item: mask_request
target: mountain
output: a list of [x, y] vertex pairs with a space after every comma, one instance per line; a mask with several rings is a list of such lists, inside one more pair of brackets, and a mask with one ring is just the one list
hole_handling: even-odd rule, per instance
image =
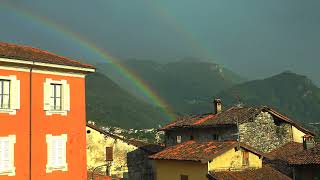
[[86, 88], [87, 120], [93, 120], [99, 124], [107, 126], [118, 126], [124, 128], [141, 128], [158, 127], [159, 123], [161, 125], [166, 123], [166, 119], [158, 108], [139, 99], [129, 93], [121, 88], [110, 79], [106, 76], [98, 72], [90, 74], [86, 76]]
[[[192, 58], [186, 58], [179, 61], [163, 64], [150, 60], [139, 60], [133, 59], [121, 62], [125, 67], [131, 71], [136, 73], [138, 77], [142, 78], [144, 82], [169, 104], [177, 114], [185, 114], [206, 112], [211, 108], [209, 102], [213, 100], [213, 96], [220, 91], [224, 89], [229, 88], [236, 84], [245, 81], [240, 76], [225, 68], [217, 64], [211, 62], [207, 62]], [[113, 72], [115, 71], [107, 64], [97, 64], [98, 69], [120, 85], [122, 87], [128, 89], [131, 93], [144, 100], [149, 101], [141, 94], [127, 82], [120, 79]]]
[[217, 94], [217, 97], [221, 97], [225, 106], [230, 106], [237, 103], [240, 97], [242, 103], [246, 105], [267, 105], [273, 107], [295, 119], [300, 121], [304, 123], [319, 122], [320, 114], [320, 90], [317, 86], [312, 83], [312, 81], [305, 76], [300, 75], [287, 71], [269, 78], [261, 80], [256, 80], [243, 83], [235, 86], [226, 90], [224, 90]]

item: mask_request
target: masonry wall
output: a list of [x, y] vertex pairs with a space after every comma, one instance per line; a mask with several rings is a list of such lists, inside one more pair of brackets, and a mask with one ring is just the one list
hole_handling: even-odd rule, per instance
[[29, 164], [26, 162], [29, 162], [29, 152], [28, 150], [30, 145], [29, 142], [29, 115], [30, 103], [29, 105], [30, 100], [29, 95], [30, 91], [29, 90], [29, 73], [22, 71], [15, 71], [2, 69], [0, 68], [0, 76], [4, 76], [15, 75], [18, 80], [20, 80], [20, 108], [15, 115], [11, 115], [7, 113], [0, 113], [0, 137], [11, 135], [16, 135], [16, 142], [14, 146], [14, 161], [16, 170], [14, 176], [0, 175], [0, 179], [17, 180], [23, 180], [29, 178]]
[[249, 153], [249, 165], [246, 167], [243, 166], [243, 151], [247, 151], [242, 149], [240, 150], [236, 150], [236, 148], [234, 148], [215, 158], [210, 162], [209, 163], [208, 167], [209, 171], [220, 171], [237, 170], [241, 170], [247, 168], [255, 169], [257, 168], [261, 168], [262, 166], [262, 159], [261, 159], [256, 155], [250, 152]]
[[[110, 168], [110, 175], [118, 175], [121, 177], [126, 177], [128, 172], [127, 161], [127, 153], [128, 153], [137, 149], [137, 147], [126, 143], [121, 140], [106, 136], [95, 130], [87, 126], [87, 138], [86, 136], [87, 142], [87, 170], [92, 171], [95, 167], [106, 164], [106, 156], [105, 147], [113, 147], [113, 160], [112, 164]], [[105, 172], [105, 168], [101, 168], [96, 170]]]
[[[85, 133], [86, 116], [85, 111], [85, 84], [84, 77], [79, 77], [69, 76], [69, 73], [55, 73], [52, 69], [47, 69], [37, 73], [32, 73], [32, 112], [31, 116], [32, 124], [31, 130], [32, 140], [31, 178], [35, 180], [52, 180], [77, 179], [82, 180], [87, 178], [85, 144], [86, 146]], [[14, 162], [16, 170], [14, 176], [0, 176], [0, 179], [17, 180], [25, 180], [29, 179], [30, 173], [30, 168], [29, 164], [30, 160], [30, 83], [30, 74], [28, 68], [17, 67], [4, 65], [0, 65], [0, 76], [16, 75], [17, 79], [20, 80], [20, 109], [17, 110], [16, 114], [10, 115], [7, 113], [0, 113], [0, 136], [16, 135], [16, 142], [14, 146]], [[44, 110], [44, 83], [46, 78], [50, 78], [54, 80], [66, 80], [70, 87], [70, 111], [65, 115], [56, 114], [48, 116]], [[47, 151], [46, 134], [58, 135], [67, 134], [66, 155], [66, 159], [68, 166], [68, 171], [54, 171], [50, 173], [46, 173], [47, 155]]]
[[293, 140], [295, 142], [299, 143], [303, 143], [303, 136], [306, 135], [306, 134], [302, 132], [298, 129], [296, 127], [292, 126]]
[[205, 180], [209, 179], [205, 176], [208, 174], [208, 167], [207, 163], [203, 164], [199, 162], [185, 161], [165, 160], [155, 160], [156, 176], [156, 180], [181, 180], [181, 175], [187, 175], [189, 180]]
[[245, 123], [239, 125], [240, 137], [240, 141], [265, 153], [269, 152], [293, 140], [292, 132], [292, 128], [290, 124], [286, 123], [277, 123], [276, 125], [274, 118], [267, 112], [261, 112], [254, 120], [253, 122]]
[[172, 146], [177, 144], [177, 136], [181, 136], [182, 138], [182, 143], [192, 139], [196, 141], [203, 141], [214, 140], [213, 137], [214, 135], [218, 135], [218, 140], [236, 140], [237, 138], [237, 130], [236, 126], [227, 126], [229, 127], [209, 128], [202, 128], [196, 129], [198, 128], [190, 129], [179, 129], [172, 131], [166, 131], [165, 138], [166, 147], [167, 146]]
[[150, 154], [145, 151], [140, 149], [137, 149], [133, 151], [128, 153], [127, 157], [128, 163], [129, 179], [132, 180], [154, 180], [155, 178], [155, 171], [154, 162], [147, 157], [150, 155]]

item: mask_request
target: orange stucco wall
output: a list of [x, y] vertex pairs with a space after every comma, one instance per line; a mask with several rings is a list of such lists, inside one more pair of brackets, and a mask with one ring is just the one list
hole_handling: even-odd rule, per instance
[[[32, 76], [32, 162], [32, 180], [65, 180], [74, 179], [81, 180], [87, 178], [86, 165], [86, 137], [85, 130], [86, 126], [85, 113], [85, 79], [80, 77], [70, 77], [68, 76], [33, 73]], [[15, 162], [16, 172], [15, 176], [0, 176], [0, 179], [17, 180], [25, 180], [29, 179], [29, 106], [30, 101], [29, 96], [29, 72], [25, 72], [0, 69], [0, 76], [16, 75], [18, 80], [20, 80], [20, 108], [15, 115], [0, 113], [0, 136], [7, 136], [11, 134], [16, 134], [15, 155]], [[46, 78], [50, 78], [54, 80], [67, 80], [67, 83], [70, 84], [70, 110], [66, 116], [56, 115], [47, 116], [43, 108], [43, 84]], [[51, 173], [46, 173], [47, 155], [47, 151], [46, 134], [58, 135], [63, 134], [67, 134], [67, 155], [68, 171], [64, 172], [60, 171], [54, 171]]]

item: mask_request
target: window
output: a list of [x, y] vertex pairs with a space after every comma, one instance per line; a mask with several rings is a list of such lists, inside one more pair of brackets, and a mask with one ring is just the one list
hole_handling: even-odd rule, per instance
[[177, 143], [181, 143], [182, 137], [181, 136], [177, 136], [176, 139]]
[[219, 135], [215, 134], [212, 135], [212, 140], [219, 140]]
[[188, 175], [180, 175], [180, 179], [183, 180], [188, 180]]
[[243, 160], [242, 165], [247, 167], [248, 165], [249, 167], [249, 152], [248, 151], [244, 151], [242, 152], [243, 156]]
[[10, 80], [5, 80], [1, 79], [0, 82], [0, 109], [9, 109], [10, 107]]
[[66, 152], [67, 138], [67, 134], [65, 134], [58, 136], [52, 136], [51, 134], [47, 134], [49, 135], [46, 135], [47, 149], [47, 159], [46, 172], [49, 173], [56, 170], [67, 171], [68, 167], [66, 160]]
[[66, 80], [64, 80], [56, 81], [49, 78], [47, 78], [44, 84], [44, 110], [46, 111], [46, 115], [59, 114], [63, 115], [67, 115], [67, 112], [70, 111], [70, 87]]
[[62, 109], [61, 96], [62, 92], [61, 94], [62, 87], [61, 89], [62, 85], [61, 84], [57, 84], [51, 83], [51, 95], [50, 110], [57, 111], [63, 110]]
[[16, 141], [16, 136], [14, 135], [10, 135], [6, 137], [0, 137], [0, 175], [15, 176], [14, 157], [14, 145]]
[[0, 113], [8, 113], [11, 115], [12, 115], [16, 114], [16, 110], [19, 109], [20, 109], [20, 80], [17, 80], [15, 75], [11, 75], [9, 76], [0, 76]]

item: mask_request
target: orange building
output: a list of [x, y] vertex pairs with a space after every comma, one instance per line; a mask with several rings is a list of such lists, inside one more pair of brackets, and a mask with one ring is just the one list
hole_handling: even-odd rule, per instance
[[4, 179], [13, 180], [78, 180], [87, 179], [86, 164], [86, 141], [85, 86], [85, 75], [96, 70], [93, 66], [85, 64], [41, 50], [25, 46], [21, 46], [5, 43], [0, 43], [0, 180]]

